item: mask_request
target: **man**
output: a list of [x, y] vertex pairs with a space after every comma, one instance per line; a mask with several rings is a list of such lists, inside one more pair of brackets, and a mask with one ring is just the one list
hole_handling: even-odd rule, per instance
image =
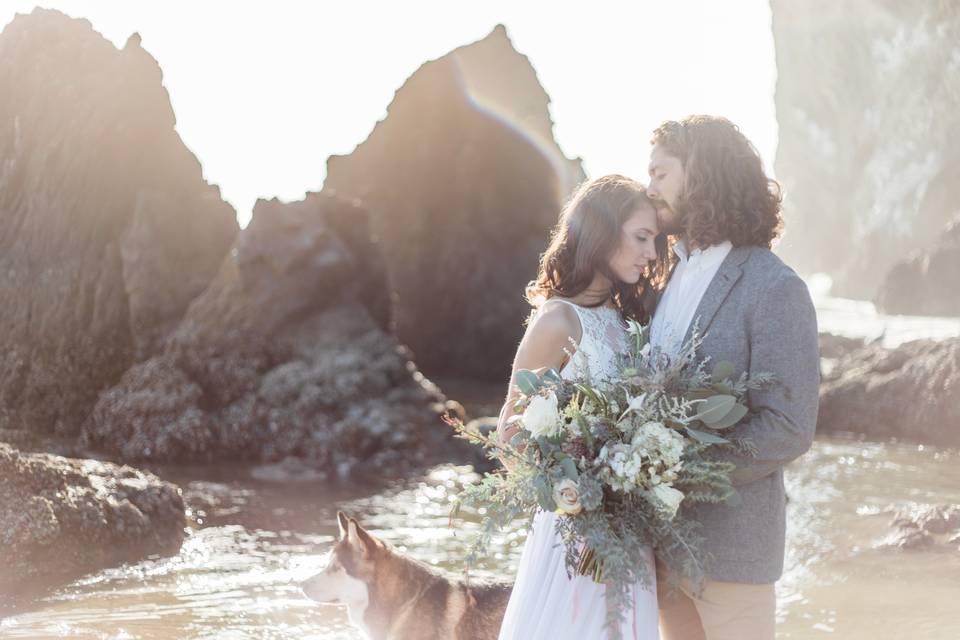
[[659, 566], [660, 631], [664, 640], [773, 640], [775, 633], [775, 583], [783, 571], [785, 531], [785, 498], [782, 468], [810, 448], [814, 436], [818, 405], [819, 370], [818, 337], [815, 312], [805, 283], [769, 249], [782, 228], [781, 199], [778, 184], [764, 175], [759, 154], [737, 127], [723, 117], [691, 116], [679, 122], [667, 121], [653, 133], [648, 194], [658, 202], [662, 230], [677, 239], [675, 249], [678, 259], [651, 324], [651, 342], [674, 354], [696, 328], [704, 338], [700, 354], [714, 362], [731, 361], [739, 372], [774, 374], [777, 383], [769, 389], [749, 392], [748, 415], [727, 433], [750, 441], [756, 449], [756, 456], [725, 453], [723, 457], [738, 466], [733, 478], [739, 498], [731, 504], [697, 505], [686, 512], [701, 525], [710, 562], [702, 592], [681, 581], [681, 589], [672, 588], [668, 567]]

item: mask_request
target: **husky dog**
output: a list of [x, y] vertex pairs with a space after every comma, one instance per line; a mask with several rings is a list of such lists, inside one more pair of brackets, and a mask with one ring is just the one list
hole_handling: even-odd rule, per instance
[[468, 584], [449, 580], [427, 565], [403, 555], [387, 543], [375, 537], [362, 528], [356, 520], [338, 511], [340, 538], [333, 548], [327, 567], [301, 585], [306, 596], [317, 602], [345, 604], [351, 621], [373, 640], [493, 640], [497, 638], [511, 589], [507, 584]]

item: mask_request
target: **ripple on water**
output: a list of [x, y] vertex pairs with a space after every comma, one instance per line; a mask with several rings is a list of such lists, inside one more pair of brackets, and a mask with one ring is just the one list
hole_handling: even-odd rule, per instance
[[[471, 513], [453, 529], [448, 527], [449, 504], [461, 487], [478, 479], [468, 468], [441, 466], [416, 479], [394, 482], [373, 491], [332, 489], [321, 485], [289, 487], [234, 478], [216, 489], [220, 498], [207, 503], [214, 525], [193, 530], [177, 557], [152, 559], [88, 576], [37, 602], [35, 610], [0, 621], [0, 636], [14, 638], [72, 637], [97, 638], [284, 638], [360, 639], [340, 607], [314, 605], [303, 597], [296, 584], [320, 568], [336, 536], [335, 513], [340, 508], [355, 516], [374, 533], [416, 557], [454, 575], [462, 571], [462, 557], [478, 520]], [[888, 533], [891, 513], [914, 505], [960, 503], [960, 467], [956, 451], [833, 438], [818, 440], [810, 452], [790, 466], [785, 480], [789, 496], [787, 570], [778, 586], [778, 637], [793, 639], [835, 637], [858, 640], [893, 637], [960, 638], [960, 615], [955, 604], [960, 598], [960, 552], [926, 551], [901, 552], [875, 546]], [[523, 523], [518, 522], [494, 543], [493, 554], [475, 574], [511, 579], [525, 536]], [[213, 516], [214, 508], [244, 502], [239, 513]]]

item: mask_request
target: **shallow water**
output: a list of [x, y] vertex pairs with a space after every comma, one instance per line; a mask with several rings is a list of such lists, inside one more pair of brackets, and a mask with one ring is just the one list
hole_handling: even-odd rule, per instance
[[[201, 515], [210, 526], [195, 526], [177, 557], [154, 559], [90, 576], [63, 588], [0, 623], [0, 636], [7, 638], [81, 637], [86, 638], [299, 638], [360, 639], [340, 607], [314, 605], [301, 596], [296, 584], [323, 564], [323, 556], [334, 540], [334, 514], [340, 508], [357, 516], [375, 533], [424, 561], [456, 573], [471, 530], [448, 528], [448, 504], [459, 486], [476, 478], [468, 468], [443, 466], [418, 479], [396, 483], [371, 493], [361, 490], [332, 492], [324, 484], [272, 485], [242, 478], [189, 483], [187, 495], [207, 491], [220, 497], [220, 505]], [[960, 549], [901, 551], [885, 547], [892, 511], [929, 504], [960, 503], [960, 451], [924, 447], [860, 442], [854, 439], [819, 439], [811, 451], [788, 470], [789, 518], [788, 569], [778, 586], [779, 638], [818, 638], [830, 636], [854, 640], [898, 637], [955, 639], [960, 634]], [[525, 535], [519, 526], [507, 533], [481, 574], [510, 579]]]
[[[91, 638], [360, 639], [339, 606], [318, 606], [303, 598], [296, 583], [318, 570], [336, 535], [335, 513], [340, 508], [358, 517], [371, 531], [418, 558], [452, 573], [459, 572], [471, 524], [448, 528], [448, 507], [459, 486], [477, 479], [470, 469], [442, 466], [414, 479], [376, 486], [333, 485], [328, 482], [270, 483], [255, 480], [241, 469], [160, 469], [157, 473], [183, 487], [191, 513], [191, 531], [178, 556], [153, 559], [88, 576], [24, 606], [19, 613], [0, 620], [0, 638]], [[786, 573], [778, 585], [778, 638], [809, 639], [830, 637], [858, 640], [885, 638], [960, 639], [960, 548], [901, 551], [885, 546], [893, 511], [943, 503], [960, 504], [960, 451], [903, 444], [861, 442], [854, 438], [819, 438], [810, 452], [788, 467], [789, 521]], [[890, 345], [916, 338], [960, 336], [960, 320], [879, 316], [861, 303], [819, 298], [821, 329], [843, 335], [882, 339]], [[510, 580], [525, 536], [519, 524], [502, 538], [495, 555], [476, 573]]]

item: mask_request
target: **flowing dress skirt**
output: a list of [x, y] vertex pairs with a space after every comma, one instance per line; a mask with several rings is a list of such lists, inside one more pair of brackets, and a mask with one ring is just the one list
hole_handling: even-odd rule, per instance
[[[605, 586], [597, 583], [587, 576], [568, 578], [565, 565], [565, 549], [563, 541], [555, 529], [556, 513], [540, 511], [536, 515], [522, 552], [517, 576], [500, 631], [498, 640], [606, 640], [608, 635], [604, 627], [606, 613]], [[633, 588], [634, 605], [620, 625], [623, 640], [658, 640], [658, 606], [655, 586], [648, 588], [636, 583]], [[655, 585], [654, 560], [652, 550], [648, 549], [648, 567], [652, 578], [651, 585]]]

